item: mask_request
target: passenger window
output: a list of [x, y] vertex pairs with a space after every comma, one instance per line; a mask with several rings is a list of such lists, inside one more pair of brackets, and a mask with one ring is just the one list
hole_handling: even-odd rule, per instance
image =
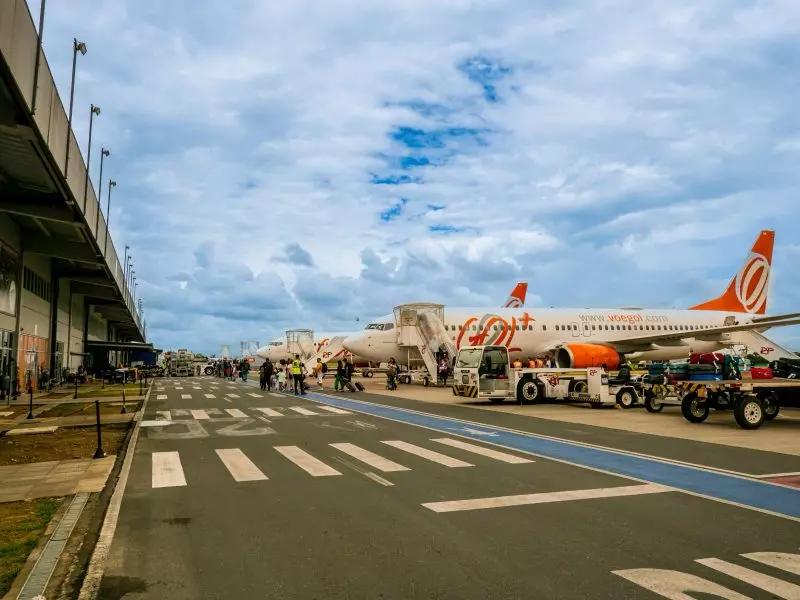
[[555, 325], [555, 330], [557, 331], [561, 330], [559, 328], [559, 325]]
[[463, 325], [458, 325], [458, 330], [461, 331], [463, 327]]
[[531, 325], [529, 325], [528, 328], [529, 331], [532, 331], [533, 330], [533, 326]]
[[477, 327], [476, 325], [472, 325], [472, 331], [477, 331]]
[[591, 325], [593, 326], [591, 327], [594, 332], [595, 329], [595, 325]]
[[545, 331], [547, 330], [546, 325], [542, 325], [542, 330]]

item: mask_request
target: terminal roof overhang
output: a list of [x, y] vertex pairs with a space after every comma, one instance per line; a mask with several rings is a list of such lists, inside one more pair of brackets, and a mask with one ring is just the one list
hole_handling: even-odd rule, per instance
[[[40, 137], [18, 92], [5, 62], [0, 57], [0, 211], [16, 222], [22, 233], [23, 251], [49, 256], [53, 259], [53, 267], [62, 278], [62, 286], [69, 280], [73, 293], [82, 294], [89, 299], [90, 304], [114, 326], [121, 337], [142, 340], [142, 335], [103, 257], [103, 239], [95, 240], [78, 206], [71, 199], [62, 176], [54, 165], [47, 145]], [[80, 156], [70, 156], [70, 161], [84, 159]]]
[[86, 340], [86, 346], [111, 351], [146, 351], [160, 353], [161, 349], [156, 349], [151, 343], [129, 342], [118, 342], [96, 341]]

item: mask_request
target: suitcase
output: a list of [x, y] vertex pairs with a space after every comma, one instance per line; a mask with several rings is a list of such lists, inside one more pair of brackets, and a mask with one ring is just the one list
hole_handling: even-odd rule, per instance
[[696, 353], [692, 354], [689, 360], [690, 364], [713, 364], [715, 361], [721, 363], [724, 361], [724, 355], [715, 351], [710, 353]]
[[772, 379], [774, 376], [772, 369], [768, 367], [751, 367], [750, 372], [753, 379]]
[[709, 381], [722, 380], [722, 376], [720, 374], [705, 372], [693, 372], [689, 374], [689, 381]]
[[357, 390], [356, 389], [353, 385], [350, 380], [346, 379], [342, 379], [342, 385], [347, 388], [350, 392], [354, 392]]
[[364, 391], [365, 388], [361, 382], [357, 382], [354, 384], [356, 389], [359, 391]]

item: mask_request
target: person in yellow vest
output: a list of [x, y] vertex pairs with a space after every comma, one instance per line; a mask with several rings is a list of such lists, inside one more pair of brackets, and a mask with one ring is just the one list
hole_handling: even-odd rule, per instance
[[295, 395], [305, 395], [306, 393], [303, 388], [301, 360], [299, 354], [296, 354], [291, 366], [291, 371], [294, 384], [294, 391]]

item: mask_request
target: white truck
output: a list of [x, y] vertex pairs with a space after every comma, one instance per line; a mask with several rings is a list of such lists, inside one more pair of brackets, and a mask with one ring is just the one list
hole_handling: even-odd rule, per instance
[[170, 360], [170, 373], [172, 377], [193, 376], [194, 372], [192, 362], [193, 354], [185, 349], [180, 349], [173, 353]]
[[608, 375], [600, 366], [581, 369], [549, 368], [512, 368], [505, 346], [476, 346], [459, 349], [454, 369], [453, 394], [457, 396], [485, 399], [497, 404], [506, 400], [515, 400], [521, 404], [530, 404], [546, 399], [558, 399], [590, 403], [593, 408], [618, 404], [624, 408], [629, 408], [638, 402], [639, 398], [635, 385], [628, 381], [610, 380]]

